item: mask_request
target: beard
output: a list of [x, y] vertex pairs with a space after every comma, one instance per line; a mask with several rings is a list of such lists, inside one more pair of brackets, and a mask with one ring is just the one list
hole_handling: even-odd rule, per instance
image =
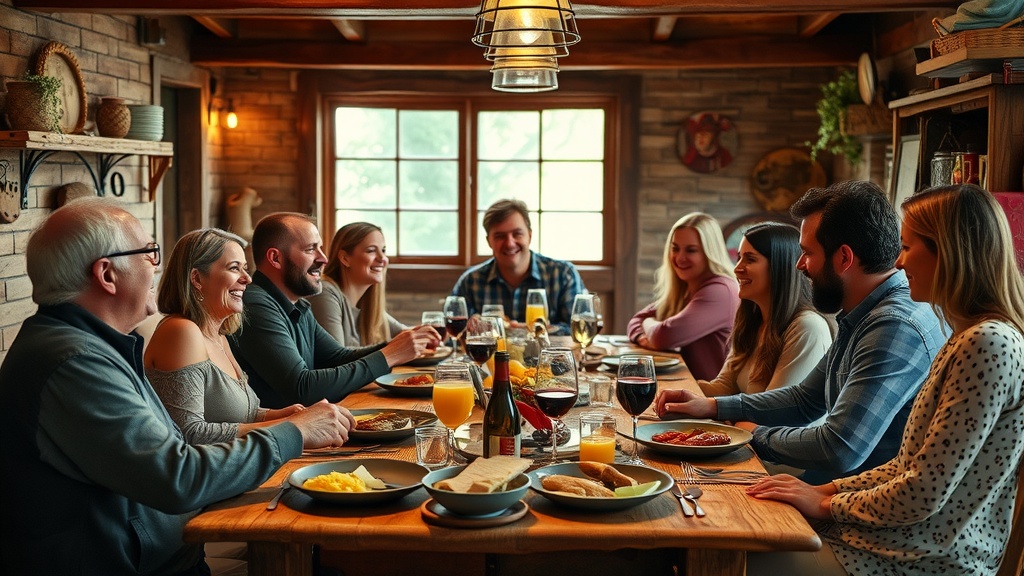
[[810, 279], [812, 291], [812, 302], [815, 308], [820, 312], [833, 315], [841, 310], [845, 291], [842, 280], [836, 273], [830, 259], [826, 264], [821, 274], [816, 278], [805, 272], [805, 276]]
[[300, 297], [311, 296], [319, 294], [322, 289], [322, 285], [320, 281], [311, 279], [308, 274], [323, 269], [322, 265], [315, 265], [305, 270], [288, 261], [285, 271], [283, 279], [285, 285], [291, 292]]

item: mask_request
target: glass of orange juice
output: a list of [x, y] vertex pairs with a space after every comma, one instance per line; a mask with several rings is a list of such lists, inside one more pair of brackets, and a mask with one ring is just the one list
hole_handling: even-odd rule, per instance
[[609, 414], [601, 412], [590, 412], [580, 415], [580, 436], [579, 461], [592, 461], [606, 463], [613, 463], [615, 458], [615, 442], [616, 422], [614, 417]]
[[535, 320], [542, 319], [548, 325], [548, 305], [546, 295], [546, 291], [542, 288], [530, 288], [527, 293], [525, 320], [528, 330], [532, 331]]
[[449, 362], [438, 365], [435, 372], [432, 396], [434, 411], [437, 417], [448, 428], [448, 445], [447, 466], [456, 465], [456, 447], [454, 439], [454, 430], [470, 417], [474, 404], [474, 388], [470, 375], [470, 365], [462, 362]]

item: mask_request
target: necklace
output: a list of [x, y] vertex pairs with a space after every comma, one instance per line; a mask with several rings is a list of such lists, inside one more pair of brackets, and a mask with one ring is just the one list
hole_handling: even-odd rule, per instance
[[220, 335], [214, 338], [206, 337], [204, 334], [204, 338], [215, 345], [219, 349], [222, 354], [226, 356], [226, 353], [222, 344]]

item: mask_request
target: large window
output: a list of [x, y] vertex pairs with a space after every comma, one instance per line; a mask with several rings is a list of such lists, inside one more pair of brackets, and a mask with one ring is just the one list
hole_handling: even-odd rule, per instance
[[332, 121], [328, 128], [327, 193], [324, 202], [330, 231], [351, 221], [365, 220], [382, 226], [393, 262], [469, 264], [490, 255], [481, 224], [485, 209], [500, 198], [520, 198], [530, 207], [534, 233], [531, 247], [546, 255], [580, 263], [611, 264], [614, 222], [609, 213], [615, 178], [608, 142], [609, 102], [593, 98], [577, 101], [558, 99], [516, 100], [516, 108], [485, 98], [341, 98], [328, 100]]

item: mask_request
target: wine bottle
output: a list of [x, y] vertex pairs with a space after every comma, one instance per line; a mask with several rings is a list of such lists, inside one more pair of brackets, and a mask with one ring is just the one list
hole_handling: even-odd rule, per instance
[[509, 375], [509, 353], [504, 350], [494, 353], [494, 373], [492, 394], [487, 406], [483, 422], [483, 457], [501, 455], [520, 456], [521, 438], [520, 414], [513, 400]]

